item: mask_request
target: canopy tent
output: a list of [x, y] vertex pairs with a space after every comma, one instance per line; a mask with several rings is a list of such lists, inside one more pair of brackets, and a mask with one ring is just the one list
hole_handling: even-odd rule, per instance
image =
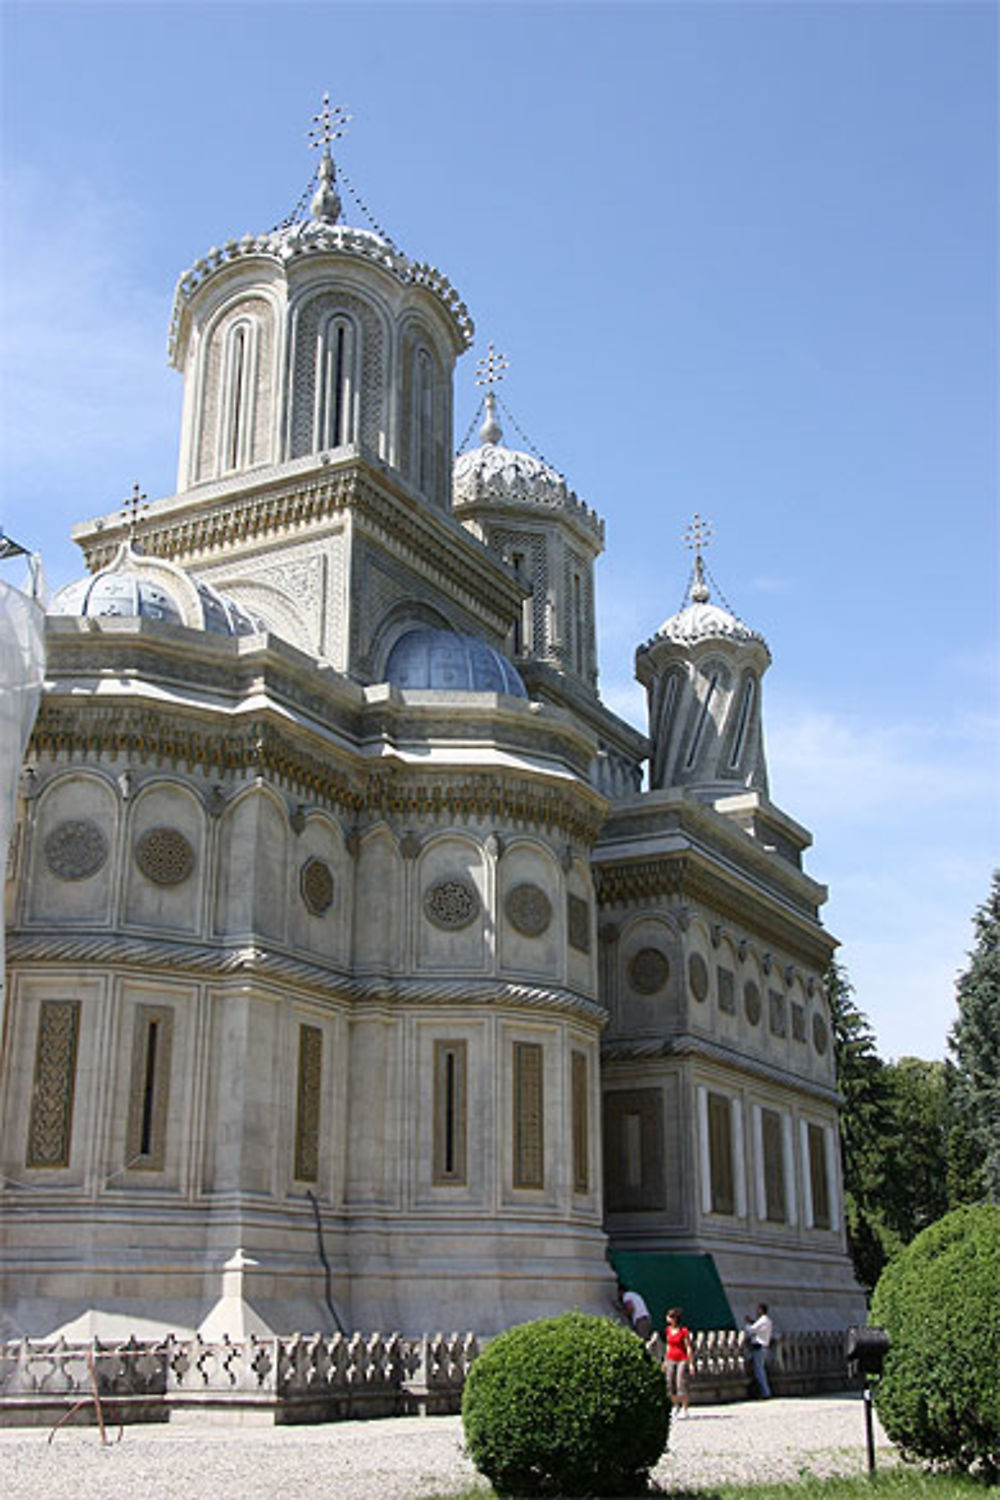
[[668, 1307], [679, 1306], [683, 1311], [685, 1324], [694, 1331], [714, 1329], [734, 1329], [737, 1324], [711, 1254], [615, 1251], [610, 1258], [616, 1273], [628, 1289], [638, 1291], [649, 1307], [655, 1330], [663, 1331]]

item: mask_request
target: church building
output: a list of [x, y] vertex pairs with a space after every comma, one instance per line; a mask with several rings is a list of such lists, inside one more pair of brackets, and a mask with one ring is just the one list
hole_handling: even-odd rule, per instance
[[863, 1308], [844, 1245], [832, 1033], [821, 982], [835, 945], [819, 919], [826, 891], [801, 868], [810, 834], [770, 800], [761, 719], [768, 644], [710, 595], [697, 519], [690, 600], [638, 647], [635, 670], [649, 697], [647, 734], [611, 713], [599, 696], [593, 577], [605, 523], [548, 464], [506, 445], [495, 388], [504, 363], [491, 349], [478, 366], [486, 407], [478, 444], [453, 460], [453, 377], [474, 339], [469, 311], [445, 277], [372, 230], [344, 224], [333, 152], [338, 117], [323, 107], [316, 192], [304, 217], [211, 250], [178, 280], [168, 344], [185, 389], [176, 494], [75, 527], [88, 571], [49, 605], [45, 688], [25, 760], [6, 870], [6, 961], [0, 1064], [0, 1329], [7, 1338], [315, 1331], [473, 1329], [479, 1336], [564, 1308], [610, 1312], [618, 1264], [650, 1256], [710, 1257], [737, 1316], [764, 1299], [788, 1331], [842, 1327]]

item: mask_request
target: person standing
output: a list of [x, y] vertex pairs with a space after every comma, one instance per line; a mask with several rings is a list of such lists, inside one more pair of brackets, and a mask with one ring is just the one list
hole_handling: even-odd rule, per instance
[[761, 1397], [767, 1400], [772, 1394], [766, 1370], [767, 1352], [773, 1337], [773, 1323], [768, 1313], [768, 1305], [760, 1302], [757, 1309], [757, 1317], [753, 1321], [748, 1314], [745, 1320], [745, 1334], [753, 1372]]
[[652, 1322], [648, 1307], [640, 1293], [626, 1289], [624, 1283], [618, 1281], [618, 1298], [633, 1330], [643, 1339], [648, 1339], [652, 1331]]
[[666, 1352], [663, 1367], [666, 1377], [668, 1394], [675, 1410], [679, 1407], [683, 1418], [687, 1418], [689, 1413], [689, 1396], [690, 1374], [693, 1369], [693, 1353], [690, 1333], [682, 1321], [682, 1309], [674, 1307], [667, 1312], [665, 1332]]

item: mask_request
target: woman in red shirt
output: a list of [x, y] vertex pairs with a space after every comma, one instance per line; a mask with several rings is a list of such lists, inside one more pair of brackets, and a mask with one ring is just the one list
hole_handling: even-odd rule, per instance
[[693, 1367], [693, 1354], [689, 1330], [682, 1323], [682, 1309], [672, 1307], [667, 1314], [665, 1333], [667, 1349], [663, 1367], [667, 1380], [667, 1389], [674, 1408], [680, 1406], [683, 1417], [688, 1417], [689, 1395], [689, 1375]]

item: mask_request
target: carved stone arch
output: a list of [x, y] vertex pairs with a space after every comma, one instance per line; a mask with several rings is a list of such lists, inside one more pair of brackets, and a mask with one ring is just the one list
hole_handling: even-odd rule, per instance
[[399, 370], [397, 380], [400, 397], [398, 413], [397, 465], [417, 491], [442, 509], [447, 506], [451, 459], [450, 362], [438, 339], [422, 318], [410, 313], [400, 321], [398, 343]]
[[36, 801], [31, 846], [26, 866], [25, 913], [29, 925], [34, 921], [104, 925], [111, 917], [121, 810], [119, 789], [105, 769], [77, 766], [62, 771], [44, 786]]
[[372, 643], [369, 655], [373, 665], [372, 682], [385, 682], [385, 668], [393, 648], [399, 640], [411, 630], [425, 628], [454, 631], [456, 626], [441, 611], [429, 604], [413, 599], [391, 606], [376, 625], [372, 635]]
[[212, 583], [214, 587], [252, 614], [261, 618], [269, 630], [299, 650], [310, 655], [319, 655], [318, 643], [298, 603], [282, 590], [271, 583], [260, 579], [235, 576], [212, 576]]
[[[274, 399], [275, 395], [278, 302], [269, 288], [257, 285], [233, 294], [215, 310], [206, 325], [199, 348], [196, 384], [192, 482], [197, 482], [273, 462]], [[250, 331], [238, 369], [230, 338], [241, 325]]]
[[318, 356], [323, 330], [339, 315], [349, 320], [359, 342], [353, 353], [356, 389], [356, 405], [352, 441], [382, 455], [387, 421], [389, 323], [383, 309], [369, 292], [362, 296], [358, 289], [326, 284], [305, 288], [294, 300], [290, 308], [288, 456], [294, 458], [321, 451], [323, 434], [317, 431], [317, 415], [322, 405], [318, 396]]
[[281, 942], [285, 939], [288, 919], [289, 887], [287, 868], [293, 835], [289, 827], [285, 799], [264, 781], [240, 788], [227, 805], [218, 821], [218, 856], [216, 862], [216, 931], [249, 939], [266, 938]]

